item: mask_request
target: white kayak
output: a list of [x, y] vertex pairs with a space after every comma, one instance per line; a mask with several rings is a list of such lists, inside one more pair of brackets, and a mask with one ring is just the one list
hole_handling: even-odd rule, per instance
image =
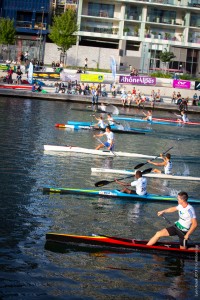
[[157, 157], [148, 155], [135, 153], [121, 152], [105, 150], [100, 150], [90, 149], [73, 146], [68, 146], [70, 145], [64, 146], [48, 145], [44, 145], [44, 150], [47, 151], [66, 152], [71, 152], [88, 154], [104, 156], [121, 157], [135, 157], [149, 159], [153, 159]]
[[[156, 173], [149, 173], [142, 176], [147, 177], [164, 179], [183, 180], [196, 181], [200, 181], [200, 177], [185, 176], [179, 175], [171, 175]], [[118, 174], [129, 175], [133, 174], [134, 175], [136, 171], [126, 170], [113, 169], [99, 168], [91, 168], [91, 172], [96, 174], [103, 173]]]

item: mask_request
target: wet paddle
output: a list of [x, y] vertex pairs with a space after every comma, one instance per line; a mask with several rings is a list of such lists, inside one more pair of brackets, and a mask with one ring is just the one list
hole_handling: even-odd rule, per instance
[[[149, 163], [148, 162], [148, 161], [144, 163], [141, 163], [135, 166], [134, 169], [136, 170]], [[173, 148], [174, 147], [170, 147], [169, 149], [162, 153], [163, 154], [167, 153], [167, 152]], [[152, 161], [159, 157], [161, 155], [159, 155], [154, 158], [149, 161]]]
[[[97, 187], [101, 187], [107, 185], [116, 181], [116, 179], [115, 180], [107, 181], [109, 180], [102, 180], [98, 182], [95, 183], [96, 188]], [[144, 175], [150, 173], [152, 170], [152, 168], [148, 168], [150, 169], [144, 169], [146, 170], [142, 171], [142, 175]], [[122, 180], [133, 177], [135, 175], [134, 174], [121, 178], [117, 179], [119, 181], [120, 180]]]
[[[105, 146], [107, 148], [105, 144], [106, 143], [104, 143], [99, 139], [95, 136], [95, 139]], [[113, 153], [114, 156], [118, 156], [111, 150], [107, 150], [110, 151], [112, 153]]]

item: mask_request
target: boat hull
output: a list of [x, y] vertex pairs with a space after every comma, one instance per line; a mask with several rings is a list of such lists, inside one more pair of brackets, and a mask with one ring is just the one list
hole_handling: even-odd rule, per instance
[[154, 118], [150, 121], [143, 119], [134, 118], [120, 117], [114, 117], [114, 120], [124, 121], [133, 122], [142, 122], [152, 124], [168, 125], [175, 126], [179, 126], [183, 124], [186, 125], [200, 125], [200, 122], [190, 122], [184, 123], [180, 121], [174, 120]]
[[[159, 173], [151, 173], [143, 175], [144, 177], [157, 178], [162, 179], [177, 180], [181, 180], [196, 181], [200, 181], [200, 177], [186, 176], [171, 175]], [[134, 175], [136, 171], [126, 170], [111, 169], [99, 168], [91, 168], [91, 172], [94, 173], [98, 173], [96, 174], [103, 173], [118, 174], [129, 175], [133, 174]]]
[[[44, 194], [49, 193], [70, 194], [76, 194], [90, 196], [95, 196], [111, 198], [118, 198], [128, 200], [143, 201], [164, 202], [173, 202], [177, 203], [177, 197], [170, 196], [166, 196], [154, 194], [148, 194], [141, 196], [142, 195], [132, 194], [122, 193], [121, 191], [117, 190], [100, 190], [86, 189], [68, 188], [50, 187], [48, 186], [43, 188], [43, 192]], [[200, 199], [189, 199], [188, 203], [199, 204], [200, 204]]]
[[[92, 123], [88, 125], [82, 125], [81, 123], [79, 124], [55, 124], [55, 127], [60, 128], [64, 128], [74, 130], [80, 130], [80, 129], [84, 130], [105, 131], [105, 128], [101, 128], [92, 126]], [[111, 130], [115, 133], [130, 134], [144, 134], [149, 131], [146, 130], [134, 129], [127, 130], [123, 129], [119, 129], [115, 126], [111, 126]]]
[[153, 159], [156, 157], [154, 156], [146, 155], [137, 153], [119, 152], [113, 151], [115, 152], [110, 151], [106, 151], [91, 149], [84, 148], [72, 146], [67, 145], [67, 146], [46, 145], [45, 145], [44, 146], [44, 150], [47, 151], [66, 152], [71, 152], [88, 154], [95, 155], [103, 156], [120, 157], [135, 157], [149, 159]]
[[200, 249], [200, 243], [190, 245], [189, 247], [196, 248], [192, 250], [186, 249], [179, 249], [179, 243], [174, 242], [170, 243], [164, 242], [160, 242], [152, 246], [148, 246], [146, 241], [136, 240], [118, 237], [107, 236], [101, 235], [88, 236], [56, 233], [47, 233], [46, 238], [47, 242], [55, 242], [61, 244], [87, 245], [101, 247], [111, 248], [111, 249], [115, 248], [119, 250], [127, 249], [134, 250], [141, 250], [161, 252], [165, 252], [174, 254], [190, 256], [194, 256], [199, 257]]

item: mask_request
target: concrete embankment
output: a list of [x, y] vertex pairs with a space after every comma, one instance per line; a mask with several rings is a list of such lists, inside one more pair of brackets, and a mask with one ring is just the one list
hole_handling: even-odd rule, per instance
[[[75, 104], [78, 103], [82, 103], [91, 104], [92, 98], [92, 96], [64, 94], [55, 93], [55, 89], [51, 87], [44, 87], [44, 89], [48, 92], [46, 93], [36, 92], [26, 91], [28, 90], [10, 89], [0, 89], [0, 96], [11, 97], [24, 98], [41, 100], [54, 101], [62, 101], [71, 102]], [[178, 106], [175, 104], [171, 104], [171, 98], [163, 97], [163, 102], [156, 102], [154, 108], [156, 110], [178, 111]], [[99, 97], [99, 104], [102, 103], [115, 105], [119, 107], [122, 106], [122, 101], [121, 103], [120, 95], [117, 95], [116, 98], [112, 98], [111, 94], [110, 93], [108, 97]], [[192, 106], [190, 101], [188, 108], [188, 112], [191, 113], [200, 113], [200, 106]], [[141, 105], [145, 107], [143, 108], [151, 108], [151, 102], [145, 102], [145, 103]], [[131, 107], [135, 107], [137, 106], [134, 102], [131, 106]]]

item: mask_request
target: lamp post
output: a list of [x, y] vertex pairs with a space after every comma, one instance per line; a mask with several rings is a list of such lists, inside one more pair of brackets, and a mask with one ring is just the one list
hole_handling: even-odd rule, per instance
[[42, 40], [43, 34], [42, 36], [43, 31], [43, 27], [44, 17], [44, 7], [41, 7], [42, 11], [42, 18], [41, 27], [39, 39], [39, 48], [38, 59], [40, 63], [40, 59], [41, 49]]

